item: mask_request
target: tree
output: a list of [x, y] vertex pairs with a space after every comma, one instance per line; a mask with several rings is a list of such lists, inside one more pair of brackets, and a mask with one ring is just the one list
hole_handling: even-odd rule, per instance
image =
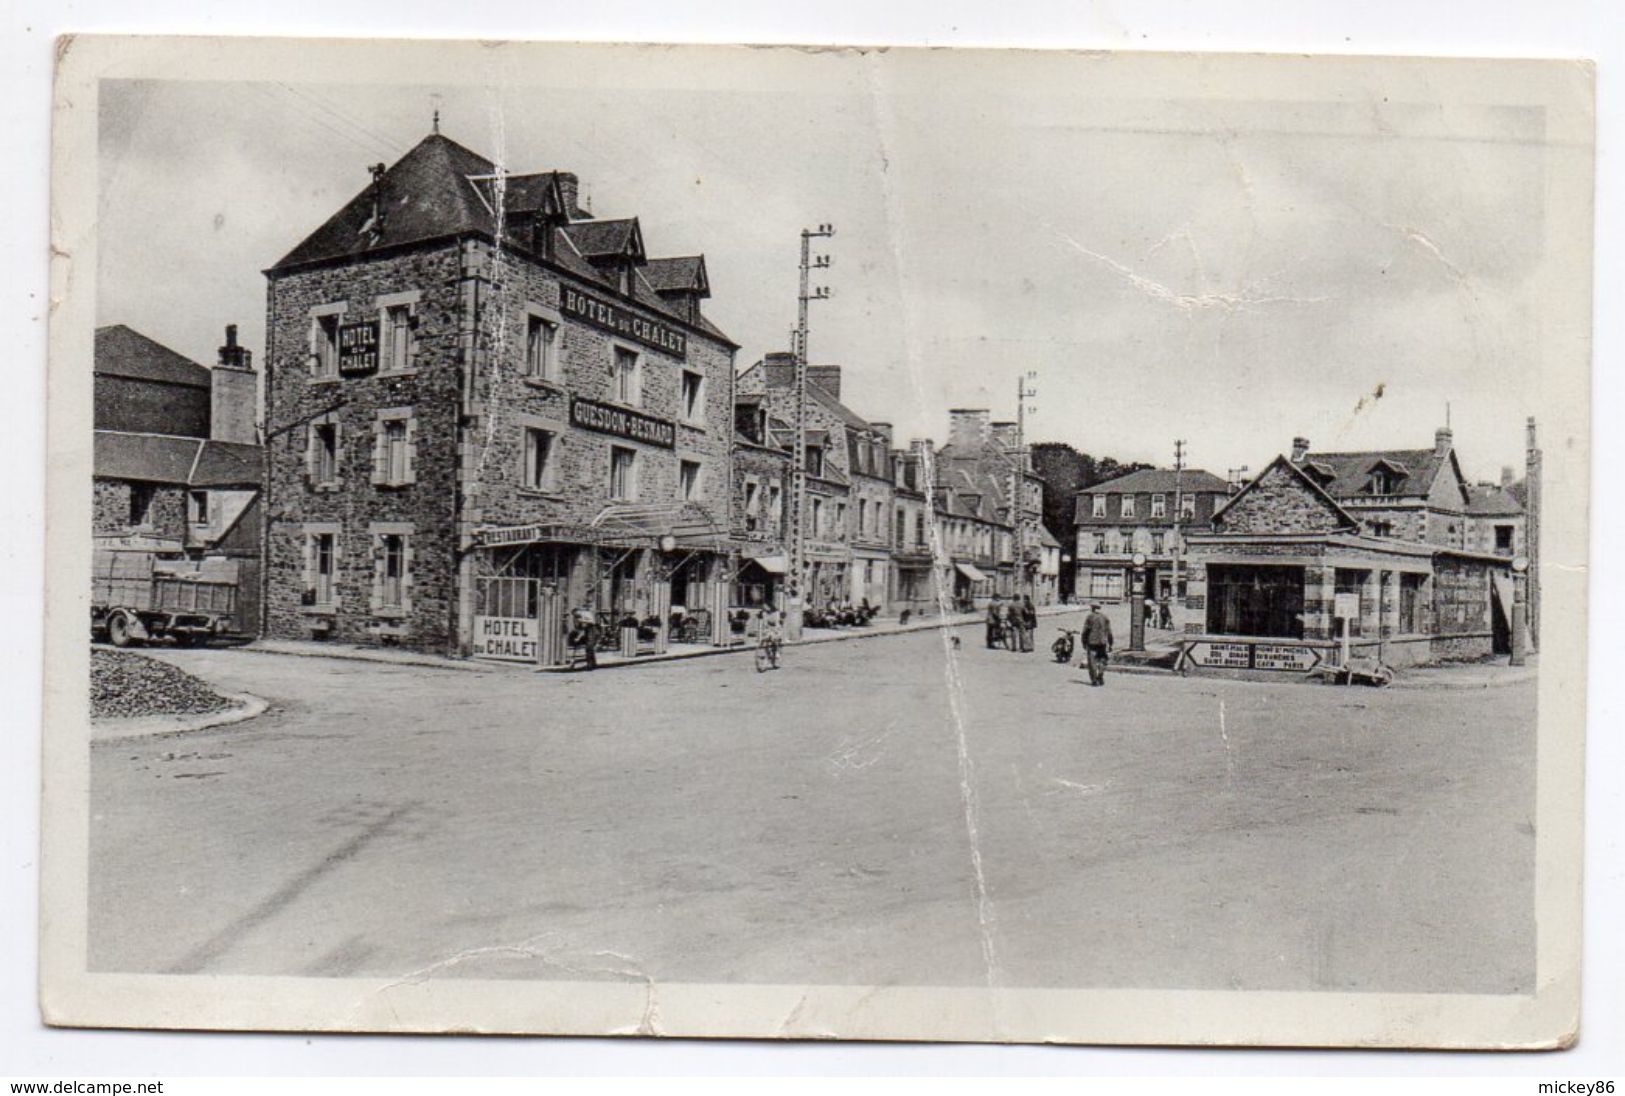
[[[1042, 520], [1047, 530], [1064, 546], [1069, 548], [1075, 544], [1075, 522], [1076, 500], [1079, 493], [1096, 484], [1154, 466], [1141, 462], [1122, 463], [1111, 457], [1094, 458], [1062, 442], [1034, 443], [1031, 448], [1034, 469], [1043, 482]], [[1061, 579], [1062, 594], [1069, 593], [1074, 576], [1071, 568], [1063, 568]]]

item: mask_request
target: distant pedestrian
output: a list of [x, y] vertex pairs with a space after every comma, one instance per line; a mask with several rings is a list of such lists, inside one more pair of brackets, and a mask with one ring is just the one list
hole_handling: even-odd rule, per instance
[[1091, 685], [1097, 687], [1104, 684], [1105, 673], [1114, 641], [1110, 621], [1102, 612], [1100, 603], [1091, 603], [1090, 612], [1083, 623], [1081, 636], [1085, 649]]
[[597, 669], [596, 651], [600, 640], [601, 630], [596, 613], [591, 605], [583, 605], [575, 611], [575, 625], [567, 641], [573, 646], [581, 646], [588, 671]]
[[986, 616], [986, 632], [985, 641], [987, 649], [993, 649], [1000, 641], [1001, 618], [1002, 606], [999, 599], [996, 595], [988, 601]]
[[1173, 622], [1171, 610], [1171, 598], [1165, 594], [1159, 599], [1159, 625], [1162, 629], [1169, 630], [1173, 629]]
[[1036, 608], [1030, 596], [1024, 596], [1019, 612], [1020, 622], [1020, 650], [1025, 653], [1031, 653], [1034, 648], [1034, 635], [1037, 623], [1037, 617]]

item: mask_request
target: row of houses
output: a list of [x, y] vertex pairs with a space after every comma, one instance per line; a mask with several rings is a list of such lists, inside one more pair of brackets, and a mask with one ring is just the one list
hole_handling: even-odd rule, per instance
[[[809, 609], [866, 604], [885, 613], [979, 604], [992, 595], [1032, 592], [1041, 603], [1055, 600], [1061, 547], [1040, 523], [1042, 486], [1012, 428], [978, 409], [951, 413], [948, 443], [895, 445], [889, 423], [866, 420], [845, 404], [840, 367], [812, 366], [807, 377], [805, 571], [792, 577], [795, 362], [777, 353], [739, 369], [736, 345], [702, 311], [711, 293], [703, 255], [649, 256], [637, 218], [597, 219], [580, 205], [578, 179], [564, 170], [514, 175], [436, 132], [421, 142], [268, 269], [266, 350], [258, 374], [230, 332], [215, 369], [204, 369], [124, 327], [97, 333], [97, 404], [122, 421], [98, 425], [96, 535], [103, 539], [142, 537], [190, 555], [240, 551], [261, 560], [251, 593], [265, 634], [542, 661], [561, 659], [565, 614], [586, 608], [667, 642], [729, 642], [736, 619], [795, 590]], [[156, 458], [177, 439], [192, 439], [197, 459]], [[235, 461], [228, 484], [214, 470], [223, 451]], [[255, 427], [256, 385], [264, 408]]]
[[[1354, 646], [1378, 645], [1389, 663], [1409, 663], [1511, 650], [1517, 575], [1529, 564], [1541, 458], [1532, 419], [1527, 425], [1525, 477], [1503, 468], [1499, 482], [1470, 483], [1463, 473], [1449, 427], [1437, 430], [1432, 448], [1349, 452], [1318, 452], [1302, 437], [1249, 482], [1228, 482], [1200, 469], [1141, 470], [1080, 493], [1075, 516], [1077, 590], [1094, 600], [1142, 600], [1168, 604], [1197, 664], [1240, 669], [1308, 669], [1327, 656], [1327, 646], [1348, 636]], [[1532, 604], [1538, 601], [1538, 569], [1527, 593]]]

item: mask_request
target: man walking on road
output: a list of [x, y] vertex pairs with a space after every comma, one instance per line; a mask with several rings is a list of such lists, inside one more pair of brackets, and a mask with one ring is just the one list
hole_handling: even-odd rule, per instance
[[1083, 622], [1081, 638], [1085, 648], [1091, 687], [1104, 685], [1104, 677], [1110, 651], [1114, 641], [1109, 619], [1103, 614], [1099, 603], [1091, 603], [1090, 612]]

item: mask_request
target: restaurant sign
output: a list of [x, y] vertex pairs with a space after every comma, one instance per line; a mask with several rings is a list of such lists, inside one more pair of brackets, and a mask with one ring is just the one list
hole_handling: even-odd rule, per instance
[[577, 397], [571, 400], [570, 417], [572, 425], [668, 449], [675, 448], [675, 424], [671, 421], [654, 418], [632, 410]]
[[338, 332], [338, 370], [341, 375], [350, 376], [368, 375], [377, 371], [379, 363], [379, 323], [375, 320], [342, 325]]
[[478, 614], [474, 619], [474, 628], [470, 654], [476, 658], [501, 661], [522, 662], [533, 662], [537, 659], [539, 623], [536, 619], [483, 616]]
[[673, 326], [647, 318], [569, 286], [562, 286], [561, 291], [562, 312], [611, 333], [679, 358], [686, 358], [686, 335]]

